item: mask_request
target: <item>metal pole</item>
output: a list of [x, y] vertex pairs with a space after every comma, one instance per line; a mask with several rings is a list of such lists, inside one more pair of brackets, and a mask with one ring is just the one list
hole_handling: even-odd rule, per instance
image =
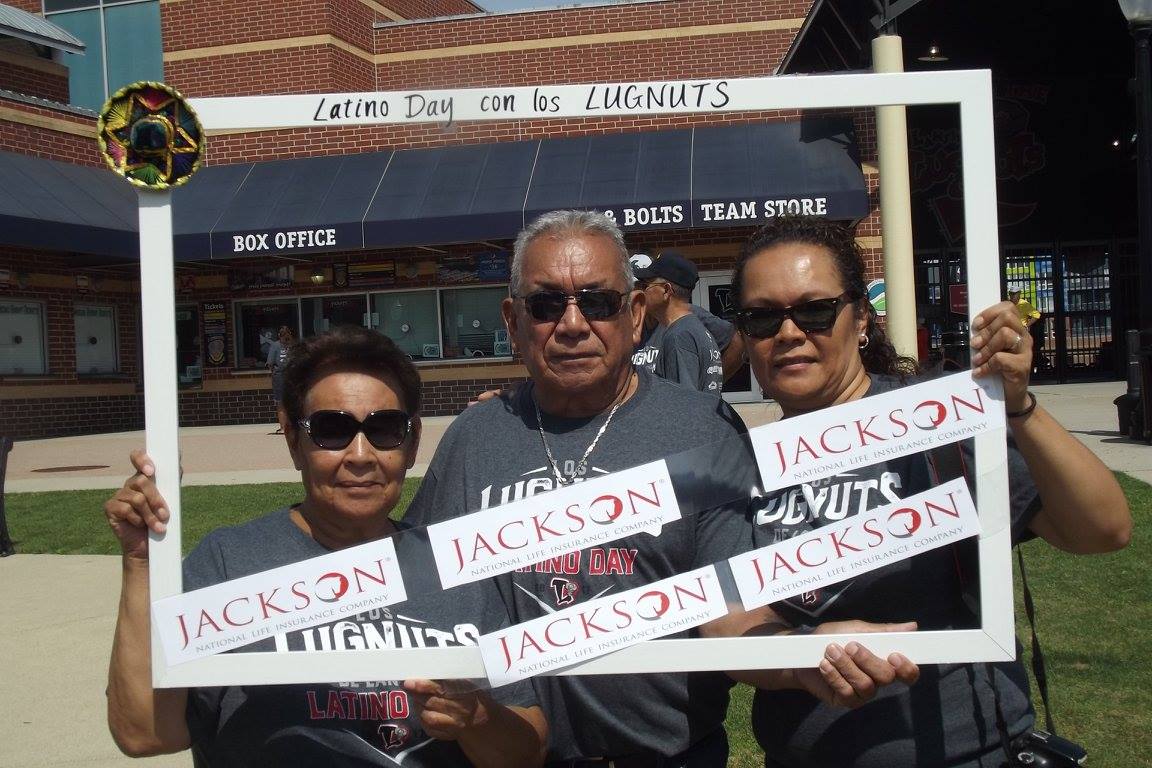
[[1140, 328], [1146, 331], [1152, 330], [1152, 46], [1150, 40], [1152, 24], [1141, 24], [1130, 27], [1135, 41], [1135, 65], [1139, 107], [1138, 124], [1138, 209], [1139, 257], [1138, 261], [1140, 293]]
[[[882, 106], [876, 108], [878, 158], [880, 174], [880, 200], [886, 298], [887, 304], [886, 331], [897, 352], [913, 358], [917, 357], [916, 329], [917, 324], [906, 112], [905, 106]], [[904, 68], [901, 37], [884, 33], [872, 40], [873, 70], [877, 72], [902, 72]]]
[[12, 437], [2, 436], [0, 440], [0, 557], [5, 557], [16, 552], [8, 530], [4, 502], [4, 486], [8, 453], [12, 450], [13, 442]]

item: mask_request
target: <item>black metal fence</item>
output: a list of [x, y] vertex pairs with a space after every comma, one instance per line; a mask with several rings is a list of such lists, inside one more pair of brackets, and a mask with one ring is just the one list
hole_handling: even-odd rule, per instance
[[[1006, 246], [1002, 249], [1001, 272], [996, 278], [1005, 297], [1010, 287], [1021, 289], [1022, 297], [1041, 311], [1041, 318], [1033, 327], [1036, 379], [1062, 382], [1078, 380], [1123, 378], [1125, 374], [1124, 330], [1136, 327], [1138, 312], [1136, 242], [1128, 240], [1101, 240], [1084, 242], [1058, 242]], [[949, 341], [967, 336], [964, 254], [959, 248], [919, 253], [917, 257], [917, 303], [929, 340], [931, 359], [949, 361], [956, 353]]]

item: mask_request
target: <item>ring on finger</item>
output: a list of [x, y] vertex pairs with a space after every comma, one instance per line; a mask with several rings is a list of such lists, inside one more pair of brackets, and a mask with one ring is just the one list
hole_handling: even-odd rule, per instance
[[1015, 339], [1013, 343], [1009, 348], [1009, 352], [1015, 353], [1019, 351], [1019, 348], [1022, 341], [1022, 335], [1018, 332]]

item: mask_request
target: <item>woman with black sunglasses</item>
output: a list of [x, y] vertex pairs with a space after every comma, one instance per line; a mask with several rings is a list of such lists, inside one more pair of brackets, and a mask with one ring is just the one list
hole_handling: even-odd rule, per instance
[[[163, 532], [169, 515], [152, 479], [154, 472], [148, 457], [136, 451], [132, 459], [139, 471], [105, 505], [106, 516], [123, 549], [123, 588], [109, 673], [108, 720], [115, 741], [126, 754], [140, 756], [192, 749], [196, 765], [393, 766], [533, 766], [542, 761], [547, 728], [530, 686], [524, 682], [492, 693], [426, 680], [152, 690], [148, 574], [148, 531]], [[304, 486], [304, 501], [244, 524], [211, 532], [184, 561], [184, 589], [191, 590], [392, 536], [401, 562], [427, 562], [426, 545], [389, 518], [415, 459], [420, 435], [420, 378], [408, 357], [383, 335], [362, 328], [342, 327], [294, 345], [286, 365], [279, 421]], [[445, 592], [411, 585], [405, 603], [344, 618], [337, 624], [292, 631], [239, 650], [280, 652], [377, 647], [475, 645], [480, 634], [507, 624], [507, 614], [494, 588], [484, 582]]]
[[[917, 364], [896, 354], [865, 297], [864, 261], [850, 229], [834, 221], [796, 217], [777, 220], [755, 232], [741, 251], [731, 285], [739, 308], [736, 318], [753, 370], [766, 396], [779, 402], [785, 418], [906, 386]], [[802, 691], [757, 691], [753, 711], [753, 729], [766, 754], [765, 766], [884, 766], [1000, 766], [1005, 762], [1004, 744], [1025, 734], [1034, 724], [1025, 670], [1019, 661], [1000, 664], [923, 666], [918, 684], [886, 686], [872, 701], [852, 710], [829, 707]], [[1123, 493], [1106, 466], [1048, 415], [1028, 390], [1033, 345], [1012, 304], [1003, 301], [979, 314], [973, 324], [973, 361], [976, 376], [1003, 376], [1010, 437], [1009, 468], [1014, 539], [1039, 536], [1067, 552], [1106, 552], [1126, 546], [1132, 522]], [[966, 600], [974, 576], [957, 567], [969, 559], [965, 546], [942, 548], [773, 606], [788, 623], [812, 626], [845, 618], [888, 623], [917, 621], [920, 631], [978, 626]], [[755, 531], [760, 546], [920, 492], [940, 479], [937, 456], [917, 454], [772, 494], [757, 501]], [[998, 694], [1007, 732], [1001, 740], [994, 694]]]

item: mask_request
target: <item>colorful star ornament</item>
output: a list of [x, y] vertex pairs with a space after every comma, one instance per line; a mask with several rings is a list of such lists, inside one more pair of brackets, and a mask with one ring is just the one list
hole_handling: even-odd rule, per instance
[[134, 185], [155, 190], [164, 190], [185, 183], [201, 164], [204, 148], [203, 131], [197, 117], [186, 101], [175, 89], [158, 82], [138, 82], [121, 89], [111, 96], [101, 111], [98, 121], [99, 145], [104, 159], [113, 170]]

